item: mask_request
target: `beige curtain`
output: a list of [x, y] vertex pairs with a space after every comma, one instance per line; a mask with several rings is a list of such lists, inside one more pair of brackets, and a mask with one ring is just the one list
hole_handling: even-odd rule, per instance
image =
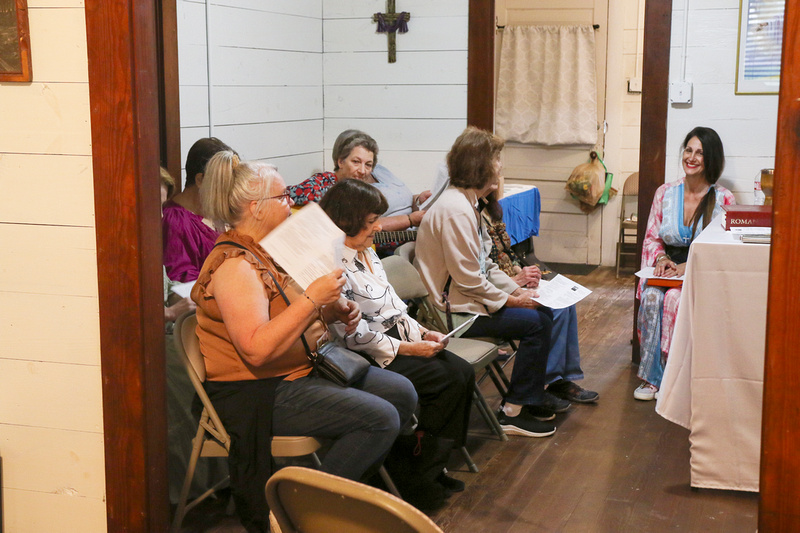
[[595, 36], [592, 26], [509, 26], [503, 31], [497, 97], [497, 133], [510, 141], [531, 144], [556, 145], [594, 145], [597, 140], [597, 117], [595, 51]]

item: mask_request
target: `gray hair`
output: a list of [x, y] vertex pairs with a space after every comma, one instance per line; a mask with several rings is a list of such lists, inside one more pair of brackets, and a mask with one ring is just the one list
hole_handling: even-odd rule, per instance
[[353, 129], [348, 129], [339, 134], [333, 146], [332, 156], [334, 164], [334, 171], [339, 171], [338, 160], [347, 158], [355, 147], [360, 146], [373, 153], [373, 163], [377, 165], [378, 147], [377, 142], [370, 136], [362, 131]]

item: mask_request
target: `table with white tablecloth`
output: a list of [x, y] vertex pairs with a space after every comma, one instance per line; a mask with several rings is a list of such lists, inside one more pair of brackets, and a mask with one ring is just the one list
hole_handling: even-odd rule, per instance
[[692, 487], [758, 491], [767, 298], [770, 245], [742, 243], [723, 229], [718, 216], [691, 245], [676, 324], [656, 410], [661, 416], [690, 430], [691, 482]]

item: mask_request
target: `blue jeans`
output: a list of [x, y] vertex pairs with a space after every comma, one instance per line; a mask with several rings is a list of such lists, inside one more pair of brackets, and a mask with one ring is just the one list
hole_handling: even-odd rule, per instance
[[580, 366], [580, 356], [576, 307], [574, 305], [566, 308], [553, 310], [553, 326], [551, 334], [551, 345], [547, 363], [546, 383], [550, 384], [561, 379], [569, 381], [581, 380], [585, 376]]
[[358, 481], [366, 471], [382, 462], [404, 424], [410, 420], [417, 403], [417, 395], [411, 382], [400, 374], [370, 366], [366, 376], [349, 387], [342, 387], [314, 374], [292, 381], [282, 381], [277, 388], [272, 420], [273, 434], [280, 436], [311, 436], [334, 441], [322, 461], [321, 471]]
[[492, 337], [508, 341], [519, 340], [519, 344], [510, 381], [511, 385], [505, 400], [511, 403], [521, 405], [537, 405], [543, 401], [545, 379], [552, 327], [552, 317], [549, 309], [508, 308], [504, 307], [490, 316], [479, 316], [463, 337]]

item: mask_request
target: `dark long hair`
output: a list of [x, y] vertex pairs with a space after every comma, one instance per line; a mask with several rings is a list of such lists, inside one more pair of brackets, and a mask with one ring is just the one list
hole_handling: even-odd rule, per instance
[[186, 161], [186, 188], [195, 184], [197, 174], [204, 174], [206, 165], [215, 154], [225, 151], [230, 151], [237, 155], [235, 151], [222, 141], [215, 137], [202, 138], [195, 142], [189, 150]]
[[712, 185], [695, 210], [690, 221], [693, 237], [702, 216], [703, 222], [703, 230], [709, 224], [716, 204], [716, 189], [715, 185], [721, 175], [725, 165], [725, 159], [722, 141], [716, 131], [707, 127], [698, 126], [691, 130], [686, 136], [682, 144], [681, 154], [692, 138], [697, 137], [702, 146], [703, 152], [704, 176], [707, 182]]

